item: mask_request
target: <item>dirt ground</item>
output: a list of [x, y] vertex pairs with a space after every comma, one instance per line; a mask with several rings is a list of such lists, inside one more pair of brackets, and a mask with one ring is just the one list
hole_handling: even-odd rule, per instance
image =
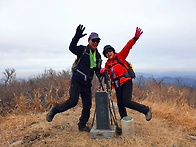
[[[75, 107], [67, 111], [56, 115], [52, 122], [46, 122], [46, 116], [47, 112], [32, 113], [28, 112], [27, 113], [11, 115], [3, 119], [0, 124], [0, 147], [12, 147], [10, 146], [18, 147], [76, 147], [117, 147], [121, 146], [123, 147], [127, 146], [140, 147], [181, 147], [196, 147], [196, 129], [191, 129], [185, 125], [171, 121], [166, 118], [154, 115], [151, 121], [147, 122], [145, 119], [144, 115], [132, 110], [127, 109], [128, 115], [134, 118], [135, 128], [135, 135], [134, 139], [127, 137], [123, 137], [120, 135], [107, 139], [91, 139], [90, 133], [84, 132], [79, 132], [77, 126], [78, 121], [82, 110], [80, 104]], [[91, 117], [87, 125], [87, 126], [91, 126], [94, 112], [94, 107], [91, 110]], [[118, 121], [119, 126], [121, 125], [120, 118], [117, 110], [116, 110]], [[153, 112], [153, 106], [152, 108], [152, 114]]]

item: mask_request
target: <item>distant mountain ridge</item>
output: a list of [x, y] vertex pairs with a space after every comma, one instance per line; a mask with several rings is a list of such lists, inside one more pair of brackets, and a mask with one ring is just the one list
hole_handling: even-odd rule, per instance
[[196, 72], [160, 72], [148, 73], [150, 72], [142, 73], [136, 72], [136, 75], [137, 77], [142, 76], [145, 78], [153, 78], [157, 81], [159, 81], [163, 80], [163, 83], [167, 85], [167, 86], [171, 84], [171, 83], [175, 85], [183, 85], [181, 86], [185, 85], [191, 87], [196, 88]]
[[171, 83], [175, 85], [183, 85], [181, 86], [185, 85], [191, 87], [196, 88], [196, 80], [195, 80], [191, 78], [175, 77], [177, 78], [165, 77], [159, 77], [161, 78], [156, 78], [157, 81], [159, 81], [163, 80], [163, 84], [164, 82], [167, 86], [171, 84]]

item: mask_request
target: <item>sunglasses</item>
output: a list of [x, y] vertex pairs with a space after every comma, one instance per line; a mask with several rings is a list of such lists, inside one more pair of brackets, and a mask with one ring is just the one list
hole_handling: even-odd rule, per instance
[[114, 50], [111, 48], [107, 49], [104, 51], [105, 56], [108, 52], [112, 52]]
[[101, 41], [98, 39], [92, 39], [92, 42], [96, 42], [99, 43]]

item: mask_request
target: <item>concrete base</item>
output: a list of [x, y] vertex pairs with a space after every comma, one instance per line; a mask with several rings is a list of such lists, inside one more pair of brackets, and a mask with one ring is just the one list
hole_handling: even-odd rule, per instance
[[112, 125], [114, 126], [110, 126], [110, 129], [96, 129], [96, 126], [93, 126], [90, 132], [91, 138], [94, 139], [104, 139], [109, 138], [113, 136], [114, 137], [116, 137], [116, 126]]

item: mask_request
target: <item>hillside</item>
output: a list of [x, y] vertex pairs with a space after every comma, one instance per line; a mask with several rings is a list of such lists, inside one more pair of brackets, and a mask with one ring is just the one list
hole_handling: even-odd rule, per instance
[[[52, 122], [47, 122], [46, 117], [47, 111], [34, 113], [35, 112], [22, 112], [15, 114], [11, 114], [5, 118], [1, 119], [0, 128], [0, 146], [3, 147], [13, 146], [16, 147], [51, 147], [55, 146], [76, 147], [116, 147], [120, 146], [149, 147], [169, 147], [177, 145], [184, 147], [196, 147], [196, 130], [195, 121], [196, 123], [195, 109], [190, 109], [186, 107], [178, 108], [174, 106], [170, 107], [169, 105], [163, 104], [155, 104], [144, 101], [143, 103], [152, 106], [153, 119], [148, 123], [143, 115], [135, 111], [128, 109], [128, 115], [134, 118], [135, 124], [135, 138], [133, 139], [126, 137], [118, 136], [114, 138], [106, 139], [90, 139], [90, 133], [84, 132], [79, 132], [77, 128], [78, 119], [79, 119], [81, 111], [81, 102], [75, 107], [61, 114], [57, 114]], [[91, 117], [87, 125], [91, 127], [93, 112], [94, 114], [94, 103], [91, 112]], [[118, 113], [117, 112], [118, 123], [121, 124], [120, 122]]]
[[[144, 115], [132, 110], [128, 109], [128, 115], [134, 118], [135, 122], [135, 139], [119, 136], [108, 139], [90, 139], [90, 133], [84, 132], [78, 132], [77, 125], [81, 112], [81, 100], [76, 107], [55, 116], [54, 120], [50, 123], [46, 121], [46, 115], [51, 106], [62, 102], [68, 99], [71, 75], [69, 71], [56, 72], [51, 69], [43, 74], [28, 80], [20, 79], [13, 79], [8, 82], [5, 81], [0, 83], [0, 147], [9, 147], [13, 146], [20, 147], [51, 147], [55, 146], [74, 147], [82, 146], [87, 147], [116, 147], [120, 146], [149, 147], [196, 147], [196, 89], [182, 85], [173, 85], [167, 86], [161, 81], [157, 81], [153, 78], [147, 80], [141, 76], [136, 79], [133, 85], [133, 96], [132, 100], [150, 106], [152, 109], [153, 119], [149, 122], [146, 121]], [[99, 85], [99, 81], [94, 77], [92, 89], [93, 103], [91, 111], [91, 117], [87, 125], [91, 126], [93, 114], [95, 110], [94, 97], [95, 93], [98, 89]], [[119, 127], [121, 125], [120, 118], [118, 114], [118, 110], [116, 110]], [[112, 99], [116, 102], [115, 92], [113, 89], [112, 94]]]

